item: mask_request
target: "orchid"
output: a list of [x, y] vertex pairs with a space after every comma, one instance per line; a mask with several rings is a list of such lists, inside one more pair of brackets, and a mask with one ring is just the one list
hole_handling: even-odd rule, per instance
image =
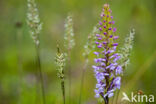
[[121, 81], [122, 67], [118, 62], [118, 61], [120, 58], [119, 53], [117, 53], [116, 49], [118, 45], [118, 44], [116, 41], [119, 37], [115, 35], [115, 34], [117, 30], [113, 25], [115, 22], [111, 19], [113, 19], [113, 16], [111, 16], [112, 11], [111, 10], [109, 7], [109, 4], [105, 4], [101, 14], [101, 21], [99, 21], [99, 33], [95, 34], [96, 38], [97, 38], [95, 42], [97, 49], [94, 53], [95, 54], [97, 58], [94, 59], [96, 65], [93, 65], [95, 75], [97, 82], [95, 90], [96, 95], [94, 96], [97, 98], [103, 98], [105, 102], [105, 104], [108, 104], [109, 102], [109, 98], [113, 96], [115, 91], [118, 89], [120, 89]]

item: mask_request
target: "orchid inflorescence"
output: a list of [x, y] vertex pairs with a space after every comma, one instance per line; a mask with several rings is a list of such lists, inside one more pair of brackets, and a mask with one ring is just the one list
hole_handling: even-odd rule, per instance
[[114, 16], [111, 16], [112, 11], [111, 10], [109, 7], [109, 4], [104, 4], [104, 7], [101, 14], [101, 20], [99, 23], [99, 33], [95, 34], [97, 39], [97, 41], [95, 41], [96, 46], [97, 44], [97, 50], [93, 53], [98, 57], [94, 59], [96, 65], [91, 66], [94, 68], [95, 75], [97, 82], [95, 92], [96, 93], [95, 97], [98, 98], [103, 98], [106, 104], [108, 104], [109, 100], [109, 98], [113, 96], [115, 91], [115, 90], [120, 89], [121, 82], [121, 78], [120, 76], [122, 72], [122, 66], [118, 64], [118, 60], [120, 59], [119, 53], [117, 53], [116, 49], [118, 45], [118, 43], [116, 43], [116, 41], [119, 37], [114, 33], [118, 30], [112, 25], [116, 22], [112, 21], [113, 17]]

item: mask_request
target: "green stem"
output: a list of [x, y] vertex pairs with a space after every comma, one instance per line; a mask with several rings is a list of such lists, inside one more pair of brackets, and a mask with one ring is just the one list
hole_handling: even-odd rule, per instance
[[18, 50], [17, 54], [18, 64], [17, 62], [18, 66], [18, 70], [19, 80], [18, 95], [19, 99], [18, 100], [18, 104], [21, 104], [21, 99], [22, 85], [22, 78], [23, 70], [22, 59], [22, 55], [20, 54], [22, 54], [21, 50], [22, 46], [21, 47], [22, 41], [22, 31], [23, 30], [19, 29], [17, 31], [17, 52]]
[[118, 104], [118, 100], [120, 92], [120, 90], [118, 90], [117, 93], [116, 104]]
[[71, 60], [70, 59], [71, 55], [71, 51], [72, 50], [68, 49], [68, 69], [69, 81], [69, 104], [71, 103]]
[[79, 104], [81, 104], [82, 91], [83, 90], [84, 78], [86, 70], [86, 68], [88, 64], [88, 56], [85, 61], [85, 64], [83, 68], [81, 80], [80, 87], [80, 93], [79, 100]]
[[61, 80], [61, 87], [62, 91], [63, 99], [64, 104], [65, 104], [65, 86], [64, 82], [65, 84], [64, 79], [63, 77]]
[[39, 53], [40, 49], [39, 44], [35, 44], [36, 48], [36, 52], [37, 58], [36, 56], [37, 60], [37, 69], [39, 73], [38, 72], [38, 77], [40, 81], [41, 87], [42, 94], [41, 92], [42, 95], [43, 103], [44, 104], [46, 104], [45, 95], [44, 87], [44, 83], [43, 74], [41, 68], [41, 64], [40, 55], [40, 51]]

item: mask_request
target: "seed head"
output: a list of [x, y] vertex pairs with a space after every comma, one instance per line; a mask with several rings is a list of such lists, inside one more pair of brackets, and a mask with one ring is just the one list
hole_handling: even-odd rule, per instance
[[35, 0], [28, 0], [28, 5], [27, 3], [28, 8], [27, 17], [27, 22], [30, 28], [30, 33], [36, 45], [37, 44], [38, 46], [39, 42], [39, 36], [38, 36], [42, 28], [42, 23], [40, 21], [38, 10], [36, 5]]

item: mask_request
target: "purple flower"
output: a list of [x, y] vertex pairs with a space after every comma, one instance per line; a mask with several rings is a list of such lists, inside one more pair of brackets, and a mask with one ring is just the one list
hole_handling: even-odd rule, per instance
[[100, 96], [100, 94], [95, 92], [96, 93], [95, 98], [99, 98]]
[[97, 66], [93, 65], [92, 67], [93, 69], [97, 69]]
[[118, 30], [115, 28], [113, 28], [113, 32], [116, 32]]
[[119, 38], [119, 36], [114, 36], [113, 39], [115, 40]]
[[104, 45], [108, 44], [106, 43], [108, 42], [103, 42]]
[[112, 21], [112, 24], [115, 24], [115, 21]]
[[117, 53], [113, 54], [113, 55], [109, 57], [111, 59], [118, 56], [118, 53]]
[[102, 25], [102, 22], [100, 20], [99, 24]]
[[107, 35], [107, 33], [105, 32], [102, 34]]
[[98, 40], [102, 40], [101, 36], [100, 38], [99, 36]]
[[100, 16], [103, 17], [104, 15], [102, 12]]
[[100, 26], [99, 30], [102, 31], [102, 28]]
[[[121, 74], [122, 74], [122, 68], [118, 63], [118, 61], [120, 58], [119, 54], [116, 52], [116, 48], [118, 45], [119, 44], [115, 42], [118, 37], [119, 36], [114, 36], [114, 31], [115, 33], [117, 29], [116, 28], [112, 28], [112, 26], [115, 22], [111, 20], [114, 17], [110, 15], [111, 13], [109, 12], [112, 12], [108, 4], [104, 4], [104, 9], [102, 14], [104, 14], [104, 10], [105, 12], [105, 17], [103, 18], [101, 18], [103, 22], [104, 23], [100, 22], [99, 21], [100, 27], [99, 26], [100, 33], [95, 36], [98, 37], [95, 43], [99, 45], [96, 47], [100, 48], [93, 53], [98, 57], [94, 59], [96, 65], [92, 66], [94, 70], [96, 81], [97, 79], [97, 82], [95, 90], [94, 90], [96, 94], [95, 95], [96, 98], [102, 97], [104, 100], [108, 100], [105, 98], [109, 98], [113, 96], [116, 89], [120, 89], [121, 81], [121, 77], [118, 76]], [[105, 82], [110, 82], [108, 83]]]
[[106, 64], [105, 63], [101, 63], [101, 66], [106, 66]]
[[114, 52], [114, 50], [109, 50], [105, 52], [105, 54], [109, 54]]
[[99, 55], [99, 52], [94, 52], [95, 55]]
[[109, 90], [104, 96], [104, 97], [108, 96], [109, 97], [113, 97], [111, 96], [115, 94], [113, 94], [114, 90], [112, 89], [113, 90]]
[[108, 96], [109, 98], [115, 95], [113, 94], [115, 93], [110, 93]]
[[109, 12], [112, 13], [112, 11], [113, 10], [109, 9]]
[[123, 73], [122, 72], [122, 67], [120, 66], [119, 65], [116, 69], [116, 75], [119, 74]]
[[108, 23], [111, 24], [111, 21]]
[[95, 35], [98, 37], [101, 35], [97, 34]]
[[97, 44], [99, 44], [99, 42], [94, 42]]
[[112, 35], [108, 36], [111, 38], [114, 36]]
[[121, 81], [121, 77], [117, 77], [114, 79], [114, 83], [115, 87], [116, 88], [120, 89]]
[[102, 48], [102, 44], [101, 44], [96, 47], [101, 48]]
[[114, 43], [111, 45], [115, 46], [118, 46], [118, 43]]
[[98, 59], [94, 59], [94, 60], [96, 63], [101, 62], [101, 59], [99, 57]]
[[114, 66], [110, 67], [110, 70], [114, 70], [116, 67], [117, 66]]
[[108, 30], [112, 30], [111, 26]]
[[115, 62], [120, 59], [120, 56], [116, 56], [113, 61], [114, 62]]

